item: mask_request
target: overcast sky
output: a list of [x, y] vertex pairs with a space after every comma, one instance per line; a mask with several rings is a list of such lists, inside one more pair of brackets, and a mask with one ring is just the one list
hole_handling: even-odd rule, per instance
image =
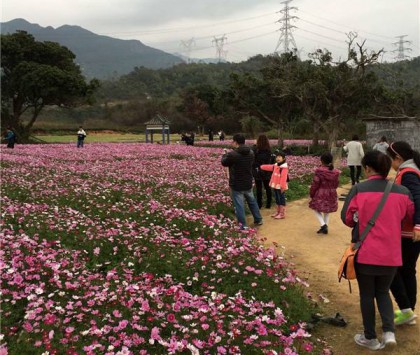
[[[150, 46], [172, 53], [177, 52], [186, 54], [186, 46], [182, 46], [181, 41], [191, 44], [190, 56], [196, 58], [216, 57], [216, 48], [212, 41], [225, 35], [223, 49], [226, 53], [226, 60], [237, 62], [257, 54], [268, 54], [273, 53], [279, 41], [281, 24], [277, 22], [283, 15], [278, 12], [285, 6], [278, 0], [26, 0], [2, 0], [2, 8], [1, 21], [5, 22], [17, 18], [21, 18], [44, 27], [49, 26], [56, 28], [64, 24], [80, 26], [95, 33], [122, 39], [137, 39]], [[384, 47], [386, 53], [382, 60], [393, 61], [397, 53], [390, 52], [398, 48], [391, 43], [399, 41], [395, 36], [408, 35], [404, 39], [412, 42], [403, 44], [413, 50], [404, 53], [413, 56], [420, 56], [420, 0], [293, 0], [289, 6], [296, 7], [290, 14], [297, 17], [292, 23], [295, 27], [292, 33], [303, 58], [307, 58], [307, 54], [318, 48], [327, 48], [337, 57], [344, 57], [346, 52], [346, 33], [357, 30], [360, 42], [365, 39], [367, 48], [377, 50]], [[284, 47], [281, 43], [279, 50]]]

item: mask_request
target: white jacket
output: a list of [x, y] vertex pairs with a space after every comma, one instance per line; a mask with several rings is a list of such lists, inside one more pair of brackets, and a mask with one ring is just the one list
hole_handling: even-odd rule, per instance
[[385, 154], [386, 154], [387, 150], [387, 149], [389, 146], [390, 145], [386, 142], [380, 142], [376, 143], [373, 147], [373, 150], [377, 150]]
[[364, 151], [362, 145], [359, 141], [349, 141], [343, 148], [348, 154], [347, 161], [347, 165], [350, 166], [359, 166], [361, 165], [361, 161], [364, 156]]

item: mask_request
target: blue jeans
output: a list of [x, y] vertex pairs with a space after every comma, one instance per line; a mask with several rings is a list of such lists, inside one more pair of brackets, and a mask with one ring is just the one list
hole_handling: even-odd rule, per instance
[[239, 223], [241, 224], [241, 228], [246, 228], [245, 203], [245, 199], [254, 218], [254, 222], [257, 223], [262, 221], [262, 216], [261, 216], [257, 202], [253, 194], [252, 189], [244, 191], [236, 191], [231, 188], [231, 194], [235, 210], [235, 214]]
[[274, 194], [276, 205], [286, 206], [286, 203], [285, 192], [279, 189], [274, 189]]
[[84, 140], [80, 139], [78, 139], [77, 144], [78, 149], [80, 147], [84, 148], [83, 147], [84, 143]]

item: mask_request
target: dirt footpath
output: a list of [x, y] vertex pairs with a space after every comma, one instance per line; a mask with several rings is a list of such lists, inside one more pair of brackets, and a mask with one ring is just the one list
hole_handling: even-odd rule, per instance
[[[321, 305], [324, 315], [334, 316], [337, 311], [350, 323], [345, 328], [341, 328], [322, 324], [313, 331], [314, 336], [324, 338], [333, 348], [334, 354], [347, 355], [372, 353], [372, 351], [363, 348], [354, 343], [353, 336], [363, 330], [359, 302], [357, 282], [352, 281], [352, 294], [350, 294], [347, 280], [338, 283], [337, 276], [338, 263], [345, 248], [350, 242], [350, 229], [343, 224], [340, 219], [340, 213], [343, 203], [339, 201], [339, 210], [330, 216], [329, 235], [316, 235], [319, 226], [313, 212], [308, 206], [309, 199], [304, 199], [287, 204], [287, 217], [283, 220], [273, 220], [269, 215], [275, 210], [261, 209], [265, 224], [259, 227], [259, 234], [268, 239], [266, 243], [276, 242], [285, 248], [279, 248], [279, 253], [283, 253], [288, 260], [293, 262], [301, 278], [306, 278], [310, 285], [307, 291], [312, 293], [313, 299], [317, 300]], [[383, 352], [395, 354], [420, 355], [420, 303], [416, 312], [418, 314], [417, 325], [411, 326], [407, 325], [399, 326], [396, 330], [397, 346], [394, 350], [388, 349], [380, 350]], [[380, 338], [382, 333], [380, 319], [377, 313], [377, 331]], [[349, 188], [339, 188], [339, 194], [348, 192]], [[325, 303], [319, 295], [326, 297], [329, 302]], [[419, 301], [420, 299], [420, 281], [418, 285]]]

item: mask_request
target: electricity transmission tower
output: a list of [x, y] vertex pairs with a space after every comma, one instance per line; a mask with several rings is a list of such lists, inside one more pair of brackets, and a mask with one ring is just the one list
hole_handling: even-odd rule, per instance
[[212, 41], [216, 47], [216, 57], [218, 58], [218, 62], [221, 62], [222, 59], [226, 59], [227, 51], [224, 50], [223, 47], [227, 38], [224, 34], [223, 36], [218, 38], [214, 37], [214, 38]]
[[192, 49], [195, 45], [195, 41], [193, 37], [188, 40], [181, 40], [180, 46], [183, 48], [182, 52], [185, 53], [185, 54], [187, 58], [187, 63], [191, 63], [191, 59], [190, 56]]
[[[295, 20], [299, 17], [295, 16], [291, 16], [290, 13], [291, 10], [297, 10], [297, 7], [290, 7], [289, 4], [292, 0], [287, 0], [281, 3], [284, 4], [284, 8], [279, 11], [283, 16], [282, 18], [277, 21], [283, 26], [280, 29], [281, 33], [274, 52], [276, 53], [283, 52], [283, 53], [292, 51], [293, 50], [297, 50], [297, 45], [293, 36], [292, 31], [293, 28], [296, 28], [296, 26], [291, 25], [291, 21]], [[282, 44], [283, 49], [279, 50]]]
[[405, 47], [405, 44], [410, 44], [413, 42], [405, 40], [404, 41], [404, 37], [408, 36], [406, 35], [402, 35], [400, 36], [396, 36], [396, 38], [399, 38], [399, 41], [393, 43], [393, 44], [398, 46], [398, 48], [397, 49], [392, 51], [393, 52], [398, 52], [398, 53], [395, 58], [397, 60], [403, 60], [410, 57], [411, 56], [406, 55], [405, 52], [406, 51], [410, 51], [413, 49]]

